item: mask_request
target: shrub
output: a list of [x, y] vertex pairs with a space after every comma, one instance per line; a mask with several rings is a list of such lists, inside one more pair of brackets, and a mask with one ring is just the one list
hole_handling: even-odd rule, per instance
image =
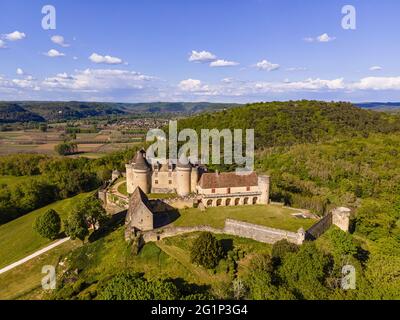
[[61, 220], [59, 215], [55, 210], [51, 209], [45, 213], [37, 218], [34, 224], [34, 229], [37, 233], [43, 237], [51, 240], [57, 238], [60, 232], [61, 228]]
[[216, 267], [223, 256], [223, 248], [221, 244], [212, 234], [208, 232], [203, 232], [194, 242], [190, 254], [191, 262], [202, 266], [208, 269], [212, 269]]

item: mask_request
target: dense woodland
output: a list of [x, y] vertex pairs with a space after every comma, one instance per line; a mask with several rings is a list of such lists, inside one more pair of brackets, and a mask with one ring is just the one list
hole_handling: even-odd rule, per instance
[[[335, 206], [348, 206], [353, 210], [351, 232], [347, 234], [334, 228], [314, 243], [307, 243], [299, 247], [283, 243], [275, 245], [271, 254], [255, 255], [250, 263], [248, 273], [239, 277], [235, 270], [235, 258], [219, 257], [233, 264], [232, 280], [224, 293], [213, 288], [205, 292], [192, 291], [193, 297], [268, 299], [400, 299], [400, 118], [395, 115], [359, 109], [347, 103], [330, 103], [314, 101], [292, 101], [288, 102], [259, 103], [214, 113], [203, 114], [179, 121], [179, 128], [255, 129], [256, 153], [256, 170], [271, 175], [271, 199], [296, 207], [306, 208], [322, 216]], [[128, 150], [95, 160], [37, 156], [8, 156], [0, 159], [0, 175], [31, 176], [29, 183], [1, 187], [0, 206], [0, 224], [49, 202], [97, 187], [109, 178], [111, 170], [115, 168], [123, 169], [124, 163], [133, 156], [135, 150]], [[56, 294], [56, 298], [131, 298], [158, 298], [162, 299], [189, 298], [187, 285], [179, 288], [171, 281], [149, 281], [136, 274], [110, 274], [97, 284], [96, 293], [84, 297], [79, 294], [84, 290], [67, 286]], [[344, 263], [351, 263], [357, 270], [357, 290], [344, 291], [337, 285]], [[143, 296], [136, 291], [135, 285], [143, 287]], [[223, 170], [227, 168], [222, 165], [211, 168]], [[91, 250], [96, 244], [91, 245], [81, 250]], [[89, 279], [81, 279], [80, 284], [84, 283]]]
[[161, 102], [149, 103], [111, 103], [89, 102], [79, 102], [75, 101], [67, 102], [55, 102], [26, 101], [22, 102], [0, 102], [0, 123], [33, 122], [59, 121], [74, 120], [92, 117], [117, 117], [138, 116], [157, 114], [164, 114], [185, 115], [197, 113], [204, 111], [216, 111], [238, 106], [234, 104], [214, 103], [203, 102], [195, 103], [174, 102], [168, 103]]

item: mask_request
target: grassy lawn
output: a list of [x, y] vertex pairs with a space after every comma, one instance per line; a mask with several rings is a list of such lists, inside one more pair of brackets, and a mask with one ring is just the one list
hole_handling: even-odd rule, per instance
[[212, 207], [203, 212], [196, 208], [184, 209], [179, 211], [180, 216], [174, 223], [175, 226], [186, 226], [207, 225], [218, 228], [224, 228], [224, 221], [228, 218], [234, 219], [242, 221], [295, 232], [302, 226], [305, 230], [315, 223], [315, 220], [309, 219], [295, 218], [292, 214], [300, 211], [273, 205], [250, 205], [248, 206]]
[[27, 262], [5, 273], [0, 275], [0, 300], [13, 299], [38, 299], [42, 298], [43, 292], [41, 285], [41, 279], [46, 275], [42, 273], [42, 267], [45, 265], [52, 265], [56, 267], [62, 256], [77, 247], [81, 245], [81, 241], [69, 241], [43, 254], [38, 257]]
[[71, 198], [56, 202], [40, 209], [36, 210], [6, 224], [0, 226], [0, 268], [4, 267], [11, 263], [17, 261], [47, 245], [52, 242], [41, 237], [33, 230], [32, 226], [36, 218], [45, 212], [49, 209], [54, 209], [60, 214], [61, 218], [65, 218], [79, 200], [89, 195], [90, 193], [82, 194]]
[[126, 182], [123, 183], [118, 186], [118, 192], [122, 194], [127, 196], [128, 195]]

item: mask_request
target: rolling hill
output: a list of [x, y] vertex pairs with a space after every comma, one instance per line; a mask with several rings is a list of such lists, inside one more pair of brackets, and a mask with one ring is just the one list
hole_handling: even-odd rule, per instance
[[38, 122], [53, 121], [72, 120], [91, 117], [101, 117], [113, 115], [124, 116], [150, 114], [179, 114], [186, 115], [193, 114], [204, 111], [218, 111], [239, 105], [233, 104], [212, 103], [202, 102], [196, 103], [174, 102], [134, 103], [109, 103], [87, 102], [49, 102], [25, 101], [23, 102], [0, 102], [0, 123], [29, 122]]
[[211, 128], [224, 129], [255, 129], [255, 148], [292, 145], [298, 143], [311, 143], [328, 139], [337, 136], [364, 136], [370, 133], [386, 133], [400, 130], [400, 118], [394, 115], [362, 109], [346, 102], [301, 101], [258, 103], [214, 113], [205, 113], [179, 121], [179, 129], [192, 128], [199, 132], [203, 129]]

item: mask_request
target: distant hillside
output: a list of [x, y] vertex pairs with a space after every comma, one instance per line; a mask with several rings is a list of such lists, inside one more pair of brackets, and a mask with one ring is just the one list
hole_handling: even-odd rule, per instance
[[113, 115], [128, 116], [132, 114], [153, 114], [157, 113], [180, 114], [192, 114], [204, 111], [216, 111], [223, 110], [230, 107], [239, 106], [234, 104], [208, 103], [204, 102], [194, 103], [176, 102], [167, 103], [163, 102], [147, 103], [108, 103], [86, 102], [28, 102], [0, 102], [0, 122], [6, 123], [31, 121], [36, 122], [78, 119], [90, 117], [99, 117]]
[[400, 112], [400, 102], [391, 102], [387, 103], [377, 102], [369, 102], [367, 103], [363, 103], [355, 104], [358, 106], [362, 108], [367, 109], [378, 111], [395, 112]]
[[203, 128], [232, 129], [255, 129], [255, 144], [257, 148], [276, 146], [292, 145], [298, 143], [315, 142], [339, 135], [349, 136], [358, 135], [365, 135], [375, 132], [391, 132], [400, 130], [400, 118], [383, 113], [361, 109], [349, 103], [342, 102], [330, 103], [319, 101], [302, 101], [260, 103], [252, 104], [241, 107], [214, 113], [208, 113], [185, 119], [179, 120], [179, 128], [192, 128], [199, 131]]
[[39, 115], [28, 110], [15, 103], [0, 103], [0, 123], [24, 122], [32, 121], [41, 122], [45, 121], [45, 119]]

